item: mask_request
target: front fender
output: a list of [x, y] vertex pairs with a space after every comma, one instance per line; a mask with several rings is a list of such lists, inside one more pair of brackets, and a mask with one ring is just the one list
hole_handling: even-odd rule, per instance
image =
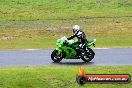
[[59, 54], [63, 51], [59, 48], [56, 48], [56, 50], [58, 51], [58, 55]]

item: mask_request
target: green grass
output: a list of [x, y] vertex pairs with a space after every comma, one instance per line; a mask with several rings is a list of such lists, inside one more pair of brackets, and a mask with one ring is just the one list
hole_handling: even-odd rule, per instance
[[5, 24], [1, 26], [0, 33], [0, 49], [21, 49], [34, 48], [49, 49], [54, 48], [56, 47], [56, 43], [55, 45], [57, 39], [62, 37], [63, 36], [69, 37], [72, 33], [71, 26], [77, 23], [78, 23], [85, 32], [87, 36], [87, 39], [95, 38], [97, 39], [96, 46], [97, 47], [103, 47], [122, 48], [120, 47], [127, 48], [132, 48], [132, 35], [131, 37], [132, 31], [132, 23], [131, 25], [132, 18], [130, 17], [126, 18], [98, 18], [94, 19], [76, 20], [77, 21], [71, 20], [51, 20], [53, 21], [48, 20], [43, 22], [44, 21], [28, 22], [20, 22], [18, 23], [14, 22]]
[[[76, 82], [76, 74], [78, 74], [78, 68], [80, 67], [70, 66], [55, 66], [57, 67], [51, 66], [34, 66], [30, 67], [0, 67], [0, 88], [81, 88], [79, 87], [84, 88], [130, 88], [132, 87], [132, 83], [128, 84], [87, 84], [83, 86], [79, 86]], [[132, 66], [96, 66], [83, 66], [83, 67], [86, 71], [87, 74], [130, 74], [132, 77]]]
[[100, 17], [113, 17], [132, 16], [132, 7], [131, 9], [132, 1], [130, 0], [55, 0], [57, 1], [51, 0], [20, 0], [0, 0], [0, 21], [30, 21], [41, 20], [65, 19], [76, 19], [83, 18]]
[[113, 48], [121, 47], [125, 48], [132, 47], [132, 35], [131, 37], [132, 31], [132, 1], [130, 0], [55, 0], [57, 1], [51, 0], [0, 0], [0, 49], [16, 49], [37, 48], [42, 48], [47, 49], [56, 47], [55, 43], [57, 39], [63, 36], [65, 36], [69, 37], [72, 33], [71, 27], [76, 24], [80, 25], [81, 28], [86, 32], [87, 38], [96, 38], [97, 42], [96, 47], [115, 47]]

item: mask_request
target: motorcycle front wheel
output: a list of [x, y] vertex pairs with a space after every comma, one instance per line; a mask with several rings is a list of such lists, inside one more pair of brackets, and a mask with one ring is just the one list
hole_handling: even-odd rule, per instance
[[64, 57], [64, 56], [63, 52], [59, 54], [58, 55], [58, 51], [56, 50], [54, 50], [51, 55], [51, 58], [55, 63], [59, 63]]

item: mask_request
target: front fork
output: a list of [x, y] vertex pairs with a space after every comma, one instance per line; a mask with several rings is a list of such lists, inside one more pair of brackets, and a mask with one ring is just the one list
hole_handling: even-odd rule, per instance
[[57, 49], [59, 56], [62, 52], [62, 50], [60, 48], [56, 48], [56, 51]]

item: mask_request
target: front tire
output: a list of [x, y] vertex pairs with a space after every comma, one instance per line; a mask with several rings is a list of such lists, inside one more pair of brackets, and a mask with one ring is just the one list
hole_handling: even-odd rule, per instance
[[86, 48], [88, 49], [84, 51], [86, 52], [82, 53], [83, 54], [81, 59], [85, 62], [89, 62], [93, 59], [95, 55], [94, 51], [90, 48]]
[[64, 57], [63, 51], [59, 56], [58, 54], [58, 50], [54, 50], [51, 55], [51, 59], [56, 63], [59, 63]]

